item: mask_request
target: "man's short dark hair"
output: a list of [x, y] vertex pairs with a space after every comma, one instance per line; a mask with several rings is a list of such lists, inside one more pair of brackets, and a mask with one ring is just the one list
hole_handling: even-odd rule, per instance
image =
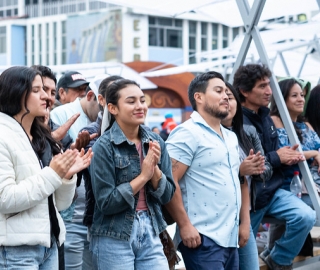
[[244, 92], [251, 92], [255, 85], [258, 80], [263, 80], [265, 77], [270, 78], [272, 73], [271, 72], [267, 66], [258, 64], [247, 64], [247, 65], [239, 67], [234, 76], [233, 86], [234, 86], [240, 97], [240, 102], [245, 102], [245, 97], [241, 94], [240, 89]]
[[197, 92], [205, 93], [208, 85], [208, 81], [215, 78], [221, 79], [223, 82], [224, 80], [223, 76], [219, 73], [214, 71], [210, 71], [199, 75], [192, 80], [189, 86], [188, 91], [188, 97], [193, 109], [193, 110], [197, 111], [196, 100], [195, 102], [194, 94]]
[[56, 86], [57, 82], [57, 81], [56, 77], [50, 68], [46, 66], [40, 65], [34, 65], [32, 66], [31, 67], [31, 68], [36, 70], [40, 72], [42, 76], [43, 77], [47, 77], [53, 80]]

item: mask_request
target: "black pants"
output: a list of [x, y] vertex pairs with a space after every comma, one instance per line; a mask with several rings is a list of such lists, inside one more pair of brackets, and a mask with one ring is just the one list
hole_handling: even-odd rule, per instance
[[60, 245], [62, 246], [58, 246], [58, 250], [59, 266], [59, 270], [65, 270], [65, 266], [64, 253], [64, 244]]

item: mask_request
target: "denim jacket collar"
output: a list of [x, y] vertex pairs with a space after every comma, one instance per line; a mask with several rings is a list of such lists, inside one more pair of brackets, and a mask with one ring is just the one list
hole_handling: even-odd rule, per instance
[[[114, 144], [118, 145], [126, 141], [129, 145], [133, 145], [134, 143], [128, 140], [125, 135], [116, 121], [115, 121], [110, 129], [110, 139]], [[146, 128], [141, 125], [140, 124], [139, 131], [142, 144], [147, 143], [151, 140], [146, 129]]]

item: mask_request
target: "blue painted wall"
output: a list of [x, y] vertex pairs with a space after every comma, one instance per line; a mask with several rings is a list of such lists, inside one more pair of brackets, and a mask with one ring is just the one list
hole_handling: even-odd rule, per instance
[[158, 47], [149, 46], [149, 61], [157, 61], [167, 63], [171, 63], [178, 66], [179, 65], [183, 65], [183, 50], [182, 48], [178, 48]]
[[11, 65], [26, 65], [25, 60], [25, 42], [26, 28], [27, 27], [23, 26], [12, 25], [11, 28], [11, 45], [10, 43], [11, 49]]

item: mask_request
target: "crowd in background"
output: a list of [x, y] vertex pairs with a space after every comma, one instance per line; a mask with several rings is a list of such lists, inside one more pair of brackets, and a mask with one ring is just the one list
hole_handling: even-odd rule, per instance
[[[68, 71], [58, 81], [51, 70], [46, 66], [12, 67], [0, 74], [0, 247], [2, 251], [0, 269], [173, 269], [180, 259], [175, 251], [180, 250], [186, 269], [228, 269], [259, 270], [259, 256], [264, 260], [270, 269], [291, 269], [296, 255], [313, 256], [313, 248], [310, 232], [315, 222], [316, 216], [308, 193], [305, 187], [301, 199], [290, 192], [290, 183], [296, 170], [301, 174], [297, 163], [307, 161], [313, 176], [315, 185], [320, 184], [320, 111], [320, 85], [311, 88], [310, 83], [298, 78], [281, 78], [278, 83], [302, 150], [290, 142], [270, 86], [271, 71], [264, 65], [248, 64], [236, 70], [232, 84], [227, 83], [220, 73], [212, 71], [198, 75], [189, 83], [188, 96], [193, 109], [190, 119], [178, 125], [170, 112], [166, 113], [160, 128], [145, 126], [148, 109], [143, 92], [135, 81], [117, 76], [99, 75], [89, 82], [78, 71]], [[260, 255], [255, 240], [264, 216], [274, 217], [281, 222], [270, 225], [268, 243]], [[166, 225], [177, 223], [174, 240], [166, 230]]]

